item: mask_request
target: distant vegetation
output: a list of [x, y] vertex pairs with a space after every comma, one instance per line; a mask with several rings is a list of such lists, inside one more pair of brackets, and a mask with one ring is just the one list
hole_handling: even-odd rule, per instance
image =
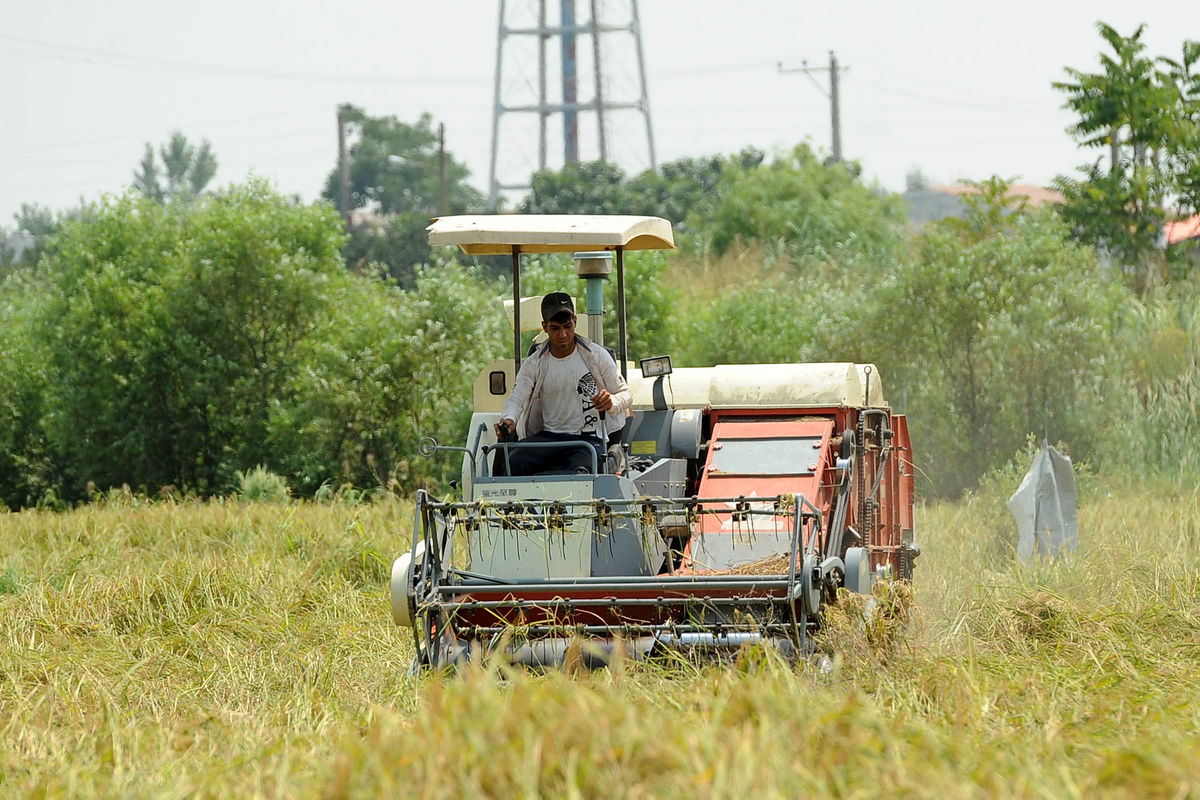
[[[1099, 234], [1163, 221], [1168, 199], [1177, 213], [1197, 212], [1200, 141], [1200, 46], [1186, 41], [1180, 61], [1146, 58], [1140, 40], [1100, 27], [1114, 51], [1097, 74], [1072, 69], [1060, 87], [1080, 116], [1081, 145], [1095, 146], [1106, 128], [1116, 137], [1110, 171], [1070, 182], [1063, 209], [1026, 209], [997, 177], [978, 183], [965, 216], [910, 231], [899, 198], [862, 181], [856, 164], [831, 164], [805, 144], [771, 156], [757, 151], [681, 160], [632, 177], [610, 164], [583, 164], [537, 174], [521, 209], [533, 213], [659, 213], [673, 219], [680, 248], [675, 254], [630, 254], [627, 281], [632, 358], [670, 352], [678, 365], [853, 360], [877, 364], [892, 405], [909, 414], [924, 496], [956, 497], [1038, 437], [1062, 444], [1075, 458], [1113, 470], [1200, 475], [1200, 281], [1195, 243], [1148, 249], [1144, 235], [1118, 241]], [[461, 164], [447, 157], [444, 193], [432, 119], [412, 125], [348, 109], [361, 137], [349, 169], [352, 204], [377, 204], [380, 220], [347, 233], [330, 203], [300, 204], [257, 181], [202, 192], [216, 157], [178, 135], [162, 150], [168, 188], [158, 187], [152, 151], [140, 166], [138, 189], [65, 217], [27, 206], [22, 217], [38, 235], [37, 247], [0, 269], [0, 501], [11, 508], [76, 502], [124, 485], [143, 493], [226, 495], [257, 467], [280, 476], [297, 497], [340, 488], [405, 493], [452, 476], [453, 465], [417, 457], [420, 437], [463, 441], [475, 373], [509, 346], [499, 299], [510, 294], [503, 264], [429, 251], [422, 225], [439, 202], [458, 212], [482, 202]], [[579, 287], [566, 258], [545, 258], [531, 266], [522, 288], [529, 293]], [[1144, 72], [1155, 92], [1126, 92]], [[1086, 210], [1103, 201], [1109, 216]]]
[[142, 491], [223, 494], [237, 486], [237, 475], [260, 465], [285, 476], [293, 491], [310, 495], [326, 483], [410, 487], [430, 477], [414, 450], [419, 435], [461, 436], [470, 402], [469, 387], [483, 342], [501, 342], [501, 318], [486, 282], [457, 267], [422, 271], [418, 291], [405, 292], [376, 278], [346, 271], [339, 250], [344, 240], [338, 215], [328, 205], [297, 206], [258, 182], [186, 203], [167, 205], [133, 195], [96, 207], [82, 220], [65, 222], [36, 266], [16, 273], [0, 284], [0, 471], [0, 499], [11, 507], [79, 500], [126, 484]]
[[[452, 473], [450, 466], [416, 456], [421, 436], [461, 442], [469, 412], [471, 380], [484, 363], [508, 350], [499, 300], [510, 291], [486, 269], [448, 260], [414, 270], [410, 289], [343, 266], [341, 221], [328, 205], [300, 206], [253, 182], [190, 202], [166, 205], [130, 196], [95, 207], [84, 218], [65, 222], [36, 265], [16, 271], [0, 285], [0, 498], [10, 507], [75, 501], [126, 484], [139, 491], [223, 494], [237, 488], [237, 475], [260, 466], [283, 476], [292, 492], [310, 496], [324, 485], [404, 492]], [[955, 496], [1021, 449], [1031, 435], [1062, 443], [1075, 458], [1125, 470], [1200, 473], [1200, 413], [1194, 400], [1200, 383], [1200, 318], [1195, 271], [1142, 296], [1129, 278], [1078, 243], [1054, 211], [1013, 208], [1003, 181], [992, 180], [970, 199], [968, 214], [905, 235], [897, 202], [803, 147], [769, 162], [723, 168], [723, 188], [708, 219], [689, 216], [679, 255], [631, 254], [629, 262], [631, 357], [671, 352], [679, 364], [857, 360], [878, 365], [891, 403], [909, 414], [926, 496]], [[528, 293], [578, 288], [567, 258], [535, 262], [522, 285]]]

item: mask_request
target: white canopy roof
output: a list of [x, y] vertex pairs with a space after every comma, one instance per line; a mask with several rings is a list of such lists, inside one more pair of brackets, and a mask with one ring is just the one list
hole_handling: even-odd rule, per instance
[[537, 215], [503, 214], [499, 215], [462, 215], [436, 218], [427, 228], [430, 246], [456, 245], [469, 255], [510, 254], [516, 246], [522, 253], [541, 253], [623, 249], [628, 250], [674, 249], [673, 233], [670, 221], [658, 217], [603, 215]]

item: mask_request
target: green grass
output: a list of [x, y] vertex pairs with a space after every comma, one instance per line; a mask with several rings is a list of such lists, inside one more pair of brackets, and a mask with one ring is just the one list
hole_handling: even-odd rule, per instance
[[746, 653], [730, 666], [626, 663], [603, 673], [537, 675], [471, 668], [452, 678], [407, 676], [412, 639], [391, 623], [385, 587], [390, 561], [411, 534], [410, 505], [392, 501], [368, 505], [230, 502], [149, 504], [121, 498], [64, 513], [0, 514], [0, 796], [7, 797], [715, 797], [874, 796], [1017, 797], [1180, 797], [1200, 794], [1200, 499], [1194, 485], [1086, 480], [1081, 482], [1080, 554], [1069, 562], [1022, 570], [1012, 564], [1013, 531], [999, 492], [919, 509], [921, 556], [911, 604], [893, 593], [899, 615], [861, 620], [853, 602], [832, 616], [823, 645], [833, 655], [831, 672], [814, 661], [791, 667], [766, 653]]

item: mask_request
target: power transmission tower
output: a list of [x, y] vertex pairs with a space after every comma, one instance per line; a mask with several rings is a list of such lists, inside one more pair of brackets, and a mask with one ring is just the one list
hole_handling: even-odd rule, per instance
[[[559, 0], [559, 22], [555, 25], [547, 23], [547, 0], [536, 1], [536, 19], [530, 19], [529, 3], [524, 3], [525, 17], [510, 24], [508, 0], [500, 1], [489, 183], [489, 208], [496, 209], [503, 190], [528, 190], [530, 169], [524, 170], [522, 179], [504, 182], [498, 173], [499, 155], [513, 156], [533, 141], [537, 142], [537, 170], [546, 169], [550, 162], [548, 155], [548, 127], [551, 116], [561, 114], [563, 127], [563, 165], [581, 162], [580, 113], [592, 113], [596, 123], [594, 145], [595, 158], [604, 162], [610, 159], [610, 144], [607, 129], [613, 112], [631, 111], [640, 113], [644, 120], [648, 165], [657, 169], [636, 0], [629, 0], [628, 21], [610, 22], [600, 20], [597, 0], [588, 0], [589, 19], [579, 23], [576, 18], [577, 0]], [[636, 60], [639, 90], [636, 97], [615, 100], [607, 89], [602, 52], [602, 35], [614, 40], [619, 34], [634, 51], [634, 59], [617, 59], [617, 64]], [[508, 100], [514, 89], [506, 85], [503, 73], [507, 62], [519, 71], [531, 60], [529, 50], [506, 53], [506, 45], [532, 42], [535, 46], [537, 67], [536, 96]], [[580, 36], [590, 37], [591, 53], [590, 63], [593, 91], [591, 100], [579, 100], [580, 66], [577, 44]], [[513, 136], [501, 147], [502, 120], [506, 114], [536, 120], [537, 136]], [[549, 100], [548, 68], [552, 60], [549, 54], [551, 39], [559, 39], [558, 59], [561, 102]], [[532, 81], [517, 81], [517, 89], [532, 88]]]
[[[848, 70], [848, 67], [839, 67], [835, 54], [831, 49], [829, 53], [829, 67], [813, 68], [808, 67], [807, 62], [802, 60], [802, 67], [798, 69], [784, 69], [781, 63], [777, 65], [780, 73], [804, 73], [812, 80], [819, 90], [830, 99], [831, 107], [831, 118], [832, 138], [831, 145], [833, 162], [839, 163], [843, 161], [841, 137], [839, 90], [839, 73]], [[813, 72], [829, 72], [830, 78], [830, 85], [828, 93], [813, 76]]]

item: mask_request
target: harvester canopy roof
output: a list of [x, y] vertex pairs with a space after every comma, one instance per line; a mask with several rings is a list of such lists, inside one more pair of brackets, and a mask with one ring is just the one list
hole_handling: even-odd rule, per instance
[[671, 223], [663, 218], [647, 216], [592, 215], [537, 215], [503, 214], [499, 215], [461, 215], [436, 218], [427, 228], [430, 246], [459, 246], [468, 255], [487, 255], [510, 254], [516, 248], [523, 253], [574, 252], [584, 250], [638, 250], [671, 249], [675, 247]]

